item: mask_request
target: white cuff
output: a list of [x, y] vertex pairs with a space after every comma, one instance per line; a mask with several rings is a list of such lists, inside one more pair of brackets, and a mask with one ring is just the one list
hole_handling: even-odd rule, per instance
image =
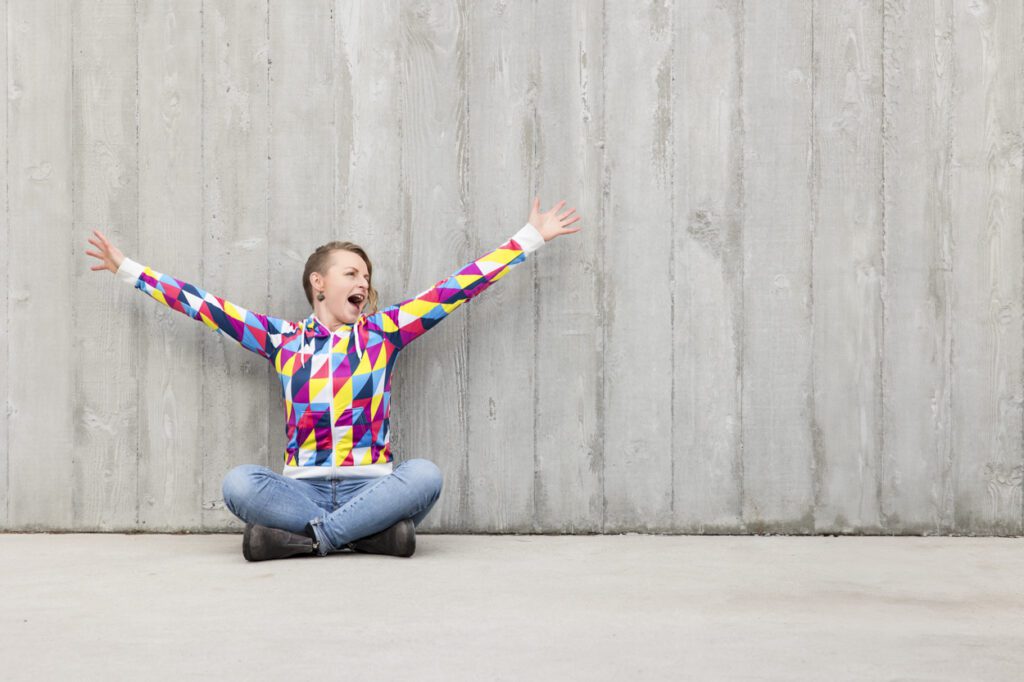
[[543, 237], [528, 221], [512, 238], [522, 246], [525, 253], [531, 253], [537, 250], [546, 243]]
[[142, 265], [127, 257], [124, 257], [120, 266], [115, 275], [122, 281], [133, 286], [145, 269]]

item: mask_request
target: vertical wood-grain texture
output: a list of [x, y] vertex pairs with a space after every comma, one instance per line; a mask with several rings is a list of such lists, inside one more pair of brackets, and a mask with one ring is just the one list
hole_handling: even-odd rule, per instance
[[814, 525], [814, 452], [820, 445], [814, 434], [812, 302], [813, 186], [813, 4], [797, 1], [776, 3], [744, 2], [744, 44], [742, 114], [744, 123], [743, 293], [742, 470], [744, 524], [753, 531], [811, 533]]
[[393, 383], [392, 442], [395, 459], [432, 459], [445, 473], [443, 495], [421, 531], [574, 532], [1021, 534], [1024, 456], [1024, 8], [1020, 3], [889, 0], [564, 2], [181, 0], [92, 0], [76, 3], [3, 0], [0, 69], [6, 78], [0, 244], [0, 530], [236, 531], [242, 526], [220, 499], [223, 474], [240, 463], [281, 467], [285, 438], [280, 386], [266, 360], [103, 274], [84, 253], [90, 230], [100, 228], [130, 257], [253, 310], [297, 321], [310, 313], [299, 279], [308, 254], [328, 240], [352, 240], [369, 250], [382, 306], [414, 295], [505, 240], [526, 222], [532, 196], [578, 208], [583, 231], [548, 244], [401, 354]]
[[[187, 281], [202, 272], [204, 231], [202, 149], [202, 1], [143, 0], [138, 3], [138, 120], [139, 212], [137, 226], [129, 223], [120, 228], [137, 230], [137, 246], [132, 258]], [[138, 404], [139, 528], [153, 530], [198, 529], [202, 526], [203, 463], [208, 451], [204, 430], [211, 427], [202, 410], [203, 373], [200, 340], [209, 331], [182, 318], [181, 314], [160, 305], [140, 305], [140, 292], [127, 290], [128, 297], [119, 308], [105, 311], [103, 315], [113, 320], [136, 318], [135, 343], [139, 350], [136, 400]]]
[[[7, 527], [26, 530], [72, 529], [80, 523], [74, 514], [75, 459], [86, 455], [75, 439], [75, 416], [79, 410], [75, 363], [90, 361], [87, 355], [76, 353], [74, 285], [85, 261], [72, 247], [72, 241], [85, 242], [74, 233], [73, 150], [73, 18], [70, 5], [57, 2], [8, 1], [7, 8], [7, 73], [8, 263], [7, 329], [19, 331], [8, 334], [7, 426]], [[110, 390], [134, 391], [122, 381]]]
[[[110, 282], [87, 269], [72, 266], [74, 282], [68, 293], [72, 308], [66, 329], [76, 353], [70, 356], [73, 382], [72, 449], [68, 454], [73, 465], [71, 487], [73, 526], [84, 530], [113, 530], [137, 524], [139, 459], [137, 438], [139, 409], [137, 377], [137, 317], [94, 313], [97, 309], [116, 310], [125, 308], [131, 291], [124, 287], [110, 287]], [[133, 253], [138, 247], [139, 206], [137, 136], [137, 46], [136, 3], [132, 0], [102, 1], [90, 0], [72, 4], [72, 165], [73, 201], [72, 234], [82, 234], [109, 224], [121, 227], [114, 236]]]

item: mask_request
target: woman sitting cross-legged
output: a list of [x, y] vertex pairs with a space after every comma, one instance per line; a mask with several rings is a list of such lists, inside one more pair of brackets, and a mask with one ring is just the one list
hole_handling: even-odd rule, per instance
[[272, 363], [280, 380], [285, 406], [287, 442], [282, 473], [250, 463], [237, 466], [226, 474], [221, 489], [227, 508], [244, 522], [243, 555], [249, 562], [306, 554], [320, 557], [342, 549], [410, 557], [415, 549], [415, 528], [435, 504], [442, 489], [442, 476], [437, 466], [426, 459], [409, 459], [395, 465], [389, 443], [390, 385], [397, 355], [412, 341], [427, 331], [466, 301], [480, 293], [552, 238], [580, 230], [574, 208], [560, 214], [564, 201], [543, 213], [536, 198], [527, 223], [507, 241], [409, 300], [378, 310], [370, 259], [362, 248], [348, 241], [333, 241], [318, 248], [308, 259], [301, 280], [313, 312], [302, 321], [294, 322], [253, 312], [181, 280], [146, 267], [125, 256], [98, 230], [88, 241], [98, 250], [85, 252], [102, 262], [91, 270], [107, 270], [164, 305], [200, 321]]

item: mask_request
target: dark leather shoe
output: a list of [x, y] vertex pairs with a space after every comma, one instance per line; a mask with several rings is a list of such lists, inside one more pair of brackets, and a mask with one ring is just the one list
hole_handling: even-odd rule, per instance
[[415, 527], [412, 519], [403, 519], [383, 531], [349, 543], [349, 547], [358, 552], [406, 557], [412, 556], [415, 550]]
[[303, 535], [299, 535], [288, 531], [247, 523], [243, 534], [243, 557], [249, 561], [257, 561], [286, 558], [298, 554], [310, 554], [314, 551], [313, 540]]

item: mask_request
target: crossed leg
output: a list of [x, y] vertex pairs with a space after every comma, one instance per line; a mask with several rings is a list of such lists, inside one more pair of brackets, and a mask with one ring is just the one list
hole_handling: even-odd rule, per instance
[[345, 547], [348, 543], [381, 531], [404, 519], [412, 519], [417, 526], [433, 507], [440, 495], [443, 479], [438, 467], [426, 459], [412, 459], [400, 463], [389, 475], [378, 478], [343, 480], [344, 489], [336, 509], [332, 509], [332, 482], [326, 479], [300, 480], [286, 477], [263, 466], [247, 464], [236, 467], [226, 475], [222, 484], [222, 492], [227, 508], [243, 521], [304, 535], [307, 523], [313, 527], [322, 555]]

